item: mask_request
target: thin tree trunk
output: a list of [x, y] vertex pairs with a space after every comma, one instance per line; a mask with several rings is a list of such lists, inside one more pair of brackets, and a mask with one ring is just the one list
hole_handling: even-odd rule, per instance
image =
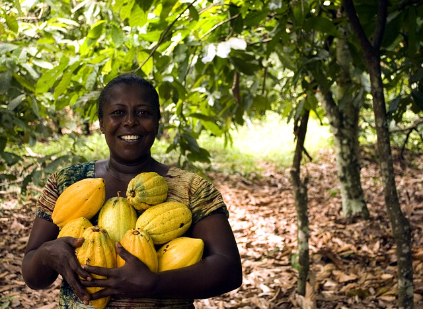
[[365, 34], [357, 16], [352, 0], [343, 0], [343, 3], [353, 29], [361, 45], [369, 72], [371, 83], [371, 90], [373, 98], [373, 107], [376, 125], [377, 139], [384, 193], [386, 206], [396, 246], [398, 269], [398, 302], [399, 308], [414, 308], [413, 295], [413, 274], [410, 232], [410, 226], [408, 221], [402, 213], [397, 193], [394, 173], [392, 156], [386, 111], [383, 85], [381, 76], [380, 57], [379, 51], [384, 32], [387, 14], [387, 0], [379, 0], [377, 22], [372, 42], [369, 41]]
[[296, 147], [292, 167], [290, 171], [294, 194], [297, 216], [297, 234], [298, 246], [299, 268], [299, 276], [297, 286], [297, 293], [304, 296], [306, 291], [306, 286], [309, 270], [309, 238], [308, 207], [307, 184], [307, 177], [303, 182], [300, 177], [300, 169], [302, 154], [304, 150], [304, 144], [309, 116], [309, 111], [305, 111], [301, 119], [300, 127], [295, 126], [295, 134], [297, 138]]
[[[337, 92], [335, 95], [330, 91], [324, 90], [322, 103], [324, 108], [325, 115], [329, 122], [334, 141], [334, 148], [336, 153], [337, 171], [342, 201], [343, 216], [346, 218], [358, 216], [367, 219], [369, 218], [369, 213], [362, 188], [359, 143], [359, 128], [358, 124], [359, 120], [359, 113], [361, 106], [355, 103], [353, 96], [350, 92], [352, 81], [350, 72], [351, 62], [352, 61], [346, 41], [344, 28], [341, 28], [336, 40], [336, 60], [340, 67], [340, 74], [337, 80]], [[329, 51], [331, 43], [335, 40], [329, 37], [326, 41], [327, 43], [325, 49]], [[341, 7], [337, 13], [338, 18], [342, 16]], [[333, 97], [337, 98], [338, 103], [337, 105]]]
[[[343, 217], [348, 217], [359, 216], [365, 218], [369, 218], [369, 212], [367, 208], [361, 183], [359, 153], [358, 130], [358, 124], [359, 110], [351, 106], [340, 109], [334, 101], [332, 92], [328, 91], [324, 96], [323, 105], [327, 119], [329, 119], [331, 131], [334, 139], [334, 146], [336, 154], [337, 166], [337, 170], [342, 200]], [[345, 104], [352, 104], [351, 102]]]

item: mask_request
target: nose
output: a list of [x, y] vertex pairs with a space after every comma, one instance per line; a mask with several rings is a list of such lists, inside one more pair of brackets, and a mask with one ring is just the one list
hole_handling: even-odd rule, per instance
[[124, 126], [128, 126], [132, 127], [138, 124], [138, 121], [136, 116], [132, 113], [128, 113], [125, 117], [123, 123]]

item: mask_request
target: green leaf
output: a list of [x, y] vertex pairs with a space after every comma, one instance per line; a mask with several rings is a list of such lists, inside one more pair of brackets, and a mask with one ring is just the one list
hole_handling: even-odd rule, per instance
[[153, 2], [153, 0], [136, 0], [136, 3], [143, 11], [147, 13], [151, 6]]
[[136, 0], [130, 0], [124, 5], [122, 7], [120, 11], [120, 17], [122, 21], [130, 17], [132, 8], [133, 8], [135, 1]]
[[85, 89], [90, 90], [92, 89], [97, 79], [98, 71], [98, 67], [95, 67], [91, 72], [87, 78], [85, 85]]
[[33, 111], [37, 118], [41, 118], [40, 116], [40, 112], [38, 100], [37, 101], [34, 97], [30, 96], [29, 99], [29, 100], [31, 104], [32, 111]]
[[396, 98], [391, 101], [390, 106], [387, 113], [389, 114], [393, 114], [397, 109], [398, 108], [401, 101], [401, 96], [397, 96]]
[[9, 71], [1, 72], [0, 75], [0, 94], [6, 93], [11, 84], [12, 76], [13, 76], [11, 71], [7, 70]]
[[18, 48], [19, 48], [19, 46], [11, 43], [0, 43], [0, 55], [3, 55]]
[[19, 106], [25, 97], [25, 94], [22, 94], [18, 96], [10, 101], [8, 105], [8, 110], [12, 111], [18, 106]]
[[54, 93], [54, 98], [57, 100], [60, 95], [64, 93], [68, 86], [74, 74], [75, 69], [81, 64], [79, 62], [75, 62], [65, 70], [63, 75], [59, 83], [55, 88]]
[[209, 158], [210, 158], [210, 154], [206, 149], [202, 148], [200, 148], [199, 151], [195, 152], [190, 152], [187, 156], [188, 159], [193, 162], [197, 161], [198, 162], [210, 163], [211, 162]]
[[52, 174], [54, 172], [62, 165], [64, 165], [71, 161], [72, 156], [70, 155], [65, 155], [59, 157], [48, 164], [46, 166], [44, 170], [44, 172], [48, 174]]
[[308, 31], [314, 30], [320, 32], [327, 34], [334, 35], [332, 36], [337, 36], [337, 29], [333, 23], [332, 22], [332, 21], [327, 18], [320, 16], [316, 16], [318, 17], [312, 17], [307, 19], [305, 23], [305, 30]]
[[237, 57], [231, 57], [231, 60], [235, 68], [239, 71], [247, 75], [254, 75], [259, 69], [260, 68], [258, 64], [257, 63], [249, 62], [248, 62], [244, 59]]
[[13, 153], [7, 152], [1, 152], [0, 155], [6, 162], [9, 166], [11, 166], [15, 164], [21, 160], [23, 159], [19, 156]]
[[145, 25], [147, 21], [147, 13], [137, 4], [135, 4], [132, 8], [131, 13], [129, 19], [129, 24], [131, 27], [135, 27], [136, 26], [141, 27]]
[[107, 22], [104, 20], [100, 20], [93, 24], [88, 34], [87, 35], [88, 41], [88, 45], [90, 45], [94, 42], [102, 35], [105, 22]]
[[5, 17], [8, 28], [12, 31], [16, 33], [18, 33], [19, 29], [19, 27], [18, 23], [16, 19], [13, 15], [6, 15]]
[[126, 1], [127, 0], [115, 0], [114, 3], [114, 5], [112, 5], [112, 8], [115, 13], [120, 12], [121, 8]]
[[111, 30], [111, 34], [112, 40], [116, 47], [120, 47], [123, 44], [124, 40], [124, 35], [121, 29], [115, 25], [113, 25]]
[[[154, 65], [152, 56], [149, 59], [149, 53], [148, 53], [144, 51], [137, 51], [137, 60], [140, 66], [143, 71], [146, 75], [149, 75], [153, 69], [153, 65]], [[141, 67], [141, 66], [144, 62], [144, 65]], [[148, 59], [147, 61], [145, 60]]]
[[3, 152], [7, 144], [7, 138], [3, 136], [0, 136], [0, 153]]
[[199, 19], [199, 14], [196, 8], [192, 6], [189, 7], [189, 12], [192, 19], [196, 21], [200, 20]]
[[267, 16], [269, 12], [269, 10], [267, 9], [262, 10], [264, 11], [255, 11], [248, 13], [246, 17], [244, 19], [244, 25], [247, 27], [253, 27], [258, 25], [264, 21]]
[[216, 123], [214, 118], [209, 116], [204, 115], [199, 113], [193, 113], [188, 116], [191, 117], [196, 118], [200, 120], [202, 124], [205, 128], [216, 136], [220, 136], [222, 135], [222, 131], [218, 125]]
[[14, 79], [18, 81], [18, 83], [24, 87], [32, 92], [35, 92], [35, 89], [32, 82], [29, 82], [26, 78], [22, 76], [17, 74], [18, 73], [13, 73], [13, 75]]
[[63, 59], [62, 57], [60, 64], [52, 69], [44, 73], [38, 81], [36, 85], [36, 92], [39, 93], [44, 93], [48, 91], [54, 84], [55, 83], [66, 68], [68, 66], [69, 60], [68, 58], [64, 57]]

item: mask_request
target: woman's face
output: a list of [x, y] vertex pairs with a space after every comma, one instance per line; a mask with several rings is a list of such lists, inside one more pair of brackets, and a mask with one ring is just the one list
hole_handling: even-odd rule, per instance
[[144, 87], [137, 85], [116, 84], [110, 91], [109, 99], [104, 103], [102, 115], [100, 122], [101, 131], [105, 134], [105, 138], [110, 150], [111, 158], [123, 164], [136, 164], [150, 156], [150, 149], [154, 142], [158, 127], [158, 116], [153, 102], [149, 99], [148, 90]]

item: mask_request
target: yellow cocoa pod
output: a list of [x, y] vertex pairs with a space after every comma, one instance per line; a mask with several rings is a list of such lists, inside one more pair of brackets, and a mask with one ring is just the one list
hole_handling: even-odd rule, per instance
[[154, 205], [164, 202], [167, 198], [168, 186], [165, 179], [160, 175], [155, 172], [145, 172], [139, 174], [130, 181], [128, 185], [126, 195], [128, 200], [133, 207], [138, 210], [144, 210]]
[[107, 230], [108, 233], [113, 243], [120, 241], [126, 232], [134, 227], [137, 219], [137, 214], [134, 208], [130, 204], [126, 198], [117, 196], [108, 199], [101, 209], [99, 213], [98, 221], [98, 225]]
[[87, 178], [74, 183], [66, 188], [58, 198], [52, 214], [52, 220], [57, 226], [62, 227], [68, 222], [79, 217], [83, 217], [90, 219], [100, 210], [105, 200], [105, 184], [103, 178]]
[[163, 244], [175, 238], [182, 236], [189, 228], [192, 222], [192, 214], [189, 208], [184, 204], [177, 202], [165, 202], [149, 208], [142, 213], [137, 220], [136, 224], [136, 228], [146, 231], [151, 237], [155, 245]]
[[83, 234], [85, 230], [89, 227], [93, 226], [92, 224], [87, 218], [83, 217], [79, 217], [70, 221], [63, 226], [60, 231], [57, 238], [64, 237], [71, 237], [78, 238], [82, 237]]
[[[152, 272], [157, 272], [158, 268], [158, 260], [156, 251], [153, 242], [151, 238], [147, 232], [136, 229], [132, 229], [127, 231], [120, 242], [123, 247], [130, 253], [135, 256], [145, 264], [147, 265]], [[123, 266], [126, 262], [117, 254], [117, 267]]]
[[180, 268], [186, 267], [194, 264], [200, 261], [202, 258], [204, 247], [204, 243], [202, 239], [193, 238], [185, 237], [180, 237], [170, 241], [162, 246], [157, 252], [159, 268], [158, 271], [163, 271]]
[[[85, 240], [81, 247], [77, 248], [77, 256], [78, 260], [81, 265], [88, 265], [109, 268], [116, 268], [116, 252], [115, 247], [110, 238], [106, 230], [97, 225], [86, 229], [83, 235]], [[111, 297], [106, 297], [95, 300], [90, 300], [90, 304], [97, 309], [102, 309], [106, 307]], [[102, 289], [102, 287], [86, 287], [87, 291], [92, 294]], [[107, 277], [91, 274], [94, 279], [104, 279]]]

